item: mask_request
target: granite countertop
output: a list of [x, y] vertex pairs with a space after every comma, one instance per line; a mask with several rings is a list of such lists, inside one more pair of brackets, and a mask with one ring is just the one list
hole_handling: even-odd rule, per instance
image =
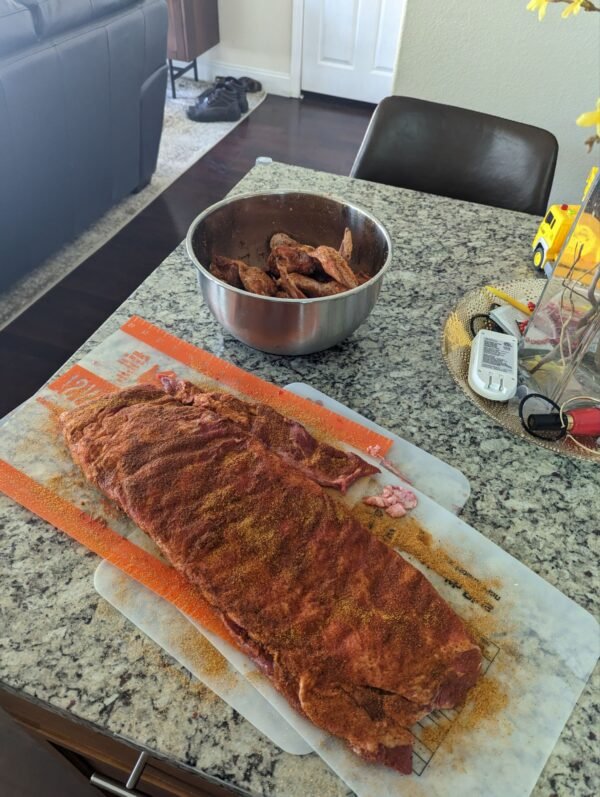
[[[373, 212], [386, 225], [395, 243], [394, 263], [373, 313], [349, 340], [323, 353], [291, 358], [266, 355], [245, 347], [223, 332], [203, 304], [182, 243], [78, 352], [75, 361], [134, 313], [215, 354], [280, 385], [303, 380], [465, 472], [473, 489], [462, 518], [575, 601], [598, 617], [597, 550], [600, 515], [597, 465], [566, 458], [516, 439], [475, 408], [453, 382], [440, 353], [440, 331], [447, 313], [467, 291], [483, 284], [531, 277], [530, 244], [538, 221], [534, 217], [278, 164], [255, 167], [234, 189], [238, 192], [284, 187], [322, 191], [353, 200]], [[238, 792], [283, 797], [343, 797], [349, 790], [316, 755], [296, 757], [283, 753], [236, 713], [207, 690], [97, 595], [92, 584], [97, 557], [8, 499], [0, 495], [0, 554], [2, 625], [0, 636], [0, 679], [4, 686], [179, 764], [198, 769], [204, 777], [232, 785]], [[596, 729], [599, 711], [592, 698], [598, 680], [596, 668], [534, 790], [534, 794], [576, 797], [597, 793]]]

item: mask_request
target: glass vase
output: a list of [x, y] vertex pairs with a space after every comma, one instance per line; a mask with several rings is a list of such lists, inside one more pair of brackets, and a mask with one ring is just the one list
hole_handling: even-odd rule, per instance
[[526, 330], [520, 342], [519, 359], [521, 379], [530, 391], [541, 393], [561, 406], [566, 400], [572, 400], [571, 407], [577, 405], [576, 397], [600, 400], [600, 175], [598, 175], [586, 195]]

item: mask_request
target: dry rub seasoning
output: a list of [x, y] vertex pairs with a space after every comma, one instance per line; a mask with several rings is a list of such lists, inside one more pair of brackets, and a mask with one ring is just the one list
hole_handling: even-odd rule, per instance
[[475, 602], [487, 611], [491, 611], [499, 597], [497, 591], [499, 585], [496, 579], [483, 581], [475, 577], [432, 538], [431, 534], [422, 527], [419, 522], [409, 515], [397, 519], [391, 518], [382, 510], [359, 503], [352, 508], [353, 515], [376, 536], [391, 546], [413, 556], [434, 572], [451, 583], [461, 588], [466, 598]]
[[[391, 518], [382, 510], [359, 503], [351, 509], [356, 518], [375, 535], [391, 546], [413, 556], [430, 569], [454, 585], [459, 586], [467, 597], [489, 612], [493, 609], [499, 585], [497, 580], [484, 581], [474, 577], [427, 532], [415, 518], [408, 516], [396, 519]], [[477, 728], [484, 723], [494, 723], [497, 730], [501, 731], [501, 714], [508, 704], [508, 696], [504, 687], [494, 675], [485, 674], [470, 691], [464, 705], [457, 708], [459, 715], [451, 725], [430, 724], [420, 730], [419, 737], [432, 752], [448, 737], [446, 744], [454, 748], [465, 732]], [[466, 623], [480, 645], [484, 636], [497, 631], [497, 620], [491, 613]], [[519, 657], [518, 652], [509, 647], [501, 656], [502, 662], [499, 666], [510, 667]]]

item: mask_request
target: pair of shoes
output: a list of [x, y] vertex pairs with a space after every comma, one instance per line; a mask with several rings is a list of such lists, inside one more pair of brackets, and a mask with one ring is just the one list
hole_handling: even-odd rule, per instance
[[225, 80], [234, 82], [249, 93], [254, 93], [262, 91], [262, 85], [260, 82], [248, 77], [243, 77], [238, 79], [231, 77], [221, 77], [217, 76], [216, 80], [221, 81]]
[[186, 112], [189, 119], [200, 122], [238, 121], [243, 113], [246, 113], [249, 109], [245, 90], [235, 78], [217, 78], [215, 85], [208, 88], [197, 97], [194, 105], [189, 107]]
[[246, 91], [235, 78], [216, 78], [215, 84], [204, 91], [196, 99], [196, 103], [218, 90], [225, 90], [232, 100], [235, 95], [238, 101], [241, 114], [246, 113], [249, 109], [246, 95]]

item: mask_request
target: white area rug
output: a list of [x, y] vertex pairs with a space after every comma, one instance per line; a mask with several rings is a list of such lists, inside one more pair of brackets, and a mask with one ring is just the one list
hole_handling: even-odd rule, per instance
[[[93, 225], [75, 239], [64, 246], [32, 272], [22, 278], [0, 296], [0, 329], [5, 326], [102, 246], [161, 193], [196, 161], [204, 155], [237, 126], [240, 122], [200, 123], [190, 121], [185, 114], [186, 109], [197, 96], [208, 84], [184, 78], [177, 81], [177, 99], [172, 99], [168, 88], [162, 137], [156, 170], [149, 185], [139, 193], [127, 197], [111, 209]], [[248, 94], [249, 114], [267, 97], [264, 92]]]

